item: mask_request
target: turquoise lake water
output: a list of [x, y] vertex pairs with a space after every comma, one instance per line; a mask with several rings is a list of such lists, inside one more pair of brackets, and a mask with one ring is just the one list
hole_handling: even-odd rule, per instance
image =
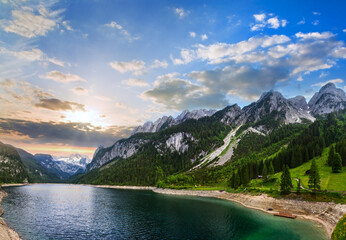
[[105, 189], [86, 186], [60, 184], [38, 184], [18, 187], [9, 187], [4, 190], [10, 195], [4, 199], [3, 204], [5, 211], [4, 217], [8, 224], [13, 228], [26, 240], [65, 239], [216, 239], [253, 240], [257, 239], [274, 240], [321, 240], [326, 238], [323, 230], [314, 223], [306, 220], [280, 218], [254, 210], [245, 208], [238, 204], [224, 200], [218, 199], [197, 197], [177, 196], [159, 194], [149, 191]]

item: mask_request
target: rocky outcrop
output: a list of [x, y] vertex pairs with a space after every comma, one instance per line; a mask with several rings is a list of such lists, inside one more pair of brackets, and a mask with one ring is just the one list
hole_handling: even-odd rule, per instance
[[308, 105], [306, 101], [305, 97], [301, 96], [296, 96], [296, 97], [288, 99], [289, 103], [297, 109], [303, 110], [306, 111], [308, 110]]
[[164, 117], [158, 119], [154, 122], [149, 121], [144, 124], [144, 125], [136, 127], [131, 134], [131, 136], [137, 133], [150, 132], [157, 132], [164, 129], [172, 126], [177, 125], [189, 119], [193, 119], [197, 120], [203, 117], [209, 116], [213, 115], [216, 111], [217, 110], [213, 110], [199, 109], [201, 110], [196, 110], [190, 111], [186, 110], [184, 111], [174, 119], [172, 116], [162, 116]]
[[336, 87], [333, 83], [328, 83], [319, 90], [319, 92], [315, 93], [308, 103], [310, 113], [315, 116], [320, 115], [325, 115], [334, 111], [337, 111], [345, 109], [346, 105], [346, 96], [345, 92], [341, 89]]
[[167, 149], [168, 148], [171, 152], [177, 151], [180, 155], [181, 154], [187, 151], [189, 147], [188, 141], [193, 141], [195, 140], [191, 134], [189, 133], [180, 132], [178, 133], [173, 134], [166, 140], [165, 144]]
[[130, 139], [125, 139], [117, 141], [115, 144], [108, 149], [104, 149], [104, 151], [100, 151], [96, 154], [94, 154], [95, 156], [87, 167], [88, 171], [98, 168], [106, 164], [112, 160], [116, 158], [121, 158], [125, 159], [132, 156], [133, 155], [138, 152], [139, 147], [146, 143], [148, 141], [147, 140], [136, 138], [128, 138]]

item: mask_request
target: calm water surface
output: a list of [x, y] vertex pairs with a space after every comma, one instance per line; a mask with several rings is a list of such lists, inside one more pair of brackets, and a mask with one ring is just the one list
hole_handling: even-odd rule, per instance
[[5, 189], [10, 195], [4, 199], [3, 206], [6, 211], [4, 217], [11, 227], [15, 229], [26, 240], [65, 239], [232, 239], [236, 240], [241, 239], [251, 240], [255, 239], [292, 240], [298, 239], [315, 240], [326, 239], [323, 230], [311, 222], [274, 217], [268, 214], [245, 208], [235, 203], [223, 200], [208, 198], [176, 196], [157, 194], [150, 191], [103, 189], [87, 186], [48, 184], [11, 187]]

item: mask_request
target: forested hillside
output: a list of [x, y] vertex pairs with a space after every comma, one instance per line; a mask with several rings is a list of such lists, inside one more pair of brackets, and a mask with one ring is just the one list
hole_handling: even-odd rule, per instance
[[0, 183], [21, 183], [27, 181], [28, 181], [28, 173], [18, 153], [15, 148], [9, 145], [4, 144], [0, 142]]
[[[198, 120], [191, 119], [177, 125], [156, 133], [138, 133], [131, 137], [131, 139], [138, 138], [150, 141], [142, 146], [135, 155], [125, 160], [120, 158], [116, 159], [99, 169], [94, 170], [80, 178], [78, 182], [82, 183], [105, 184], [119, 184], [142, 185], [154, 185], [157, 180], [174, 173], [188, 171], [195, 163], [201, 153], [206, 153], [214, 149], [223, 144], [223, 139], [231, 129], [231, 127], [223, 124], [212, 117], [205, 117]], [[173, 143], [169, 140], [173, 138]], [[195, 158], [195, 162], [190, 160]], [[184, 136], [182, 139], [178, 136]]]

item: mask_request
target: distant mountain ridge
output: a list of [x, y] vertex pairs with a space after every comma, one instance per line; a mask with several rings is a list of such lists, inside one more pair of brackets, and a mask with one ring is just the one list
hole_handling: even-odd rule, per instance
[[68, 156], [56, 157], [51, 156], [53, 155], [45, 154], [35, 154], [34, 156], [38, 162], [50, 172], [55, 174], [56, 175], [61, 179], [67, 179], [74, 174], [78, 173], [82, 173], [85, 172], [87, 164], [89, 164], [91, 161], [88, 157], [80, 154], [72, 154]]
[[203, 117], [210, 116], [211, 116], [217, 111], [215, 110], [211, 110], [202, 109], [198, 110], [195, 110], [191, 111], [185, 110], [175, 118], [171, 116], [164, 116], [160, 118], [153, 122], [149, 121], [142, 125], [137, 127], [132, 131], [131, 136], [137, 133], [150, 132], [157, 132], [171, 126], [177, 125], [189, 119], [193, 119], [197, 120]]
[[[338, 88], [332, 83], [328, 83], [319, 90], [311, 99], [308, 104], [304, 96], [298, 96], [293, 98], [287, 99], [279, 92], [271, 90], [263, 93], [258, 100], [242, 108], [235, 104], [218, 111], [214, 110], [205, 110], [183, 111], [180, 115], [175, 118], [165, 116], [156, 120], [155, 122], [147, 122], [143, 125], [136, 128], [128, 139], [123, 139], [118, 141], [113, 145], [107, 148], [101, 146], [97, 149], [91, 162], [87, 167], [88, 171], [98, 168], [117, 158], [125, 159], [135, 155], [142, 146], [150, 141], [150, 139], [146, 139], [137, 134], [161, 132], [160, 131], [172, 128], [188, 120], [198, 120], [204, 117], [209, 117], [226, 125], [235, 126], [246, 124], [253, 124], [252, 131], [258, 131], [265, 134], [269, 132], [276, 126], [281, 124], [300, 123], [308, 121], [313, 122], [318, 115], [325, 115], [331, 112], [345, 109], [346, 105], [346, 96], [344, 91]], [[177, 149], [187, 149], [183, 145], [190, 141], [185, 133], [182, 132], [178, 133], [172, 133], [171, 138], [175, 140], [172, 142]], [[163, 142], [155, 146], [165, 146]]]

